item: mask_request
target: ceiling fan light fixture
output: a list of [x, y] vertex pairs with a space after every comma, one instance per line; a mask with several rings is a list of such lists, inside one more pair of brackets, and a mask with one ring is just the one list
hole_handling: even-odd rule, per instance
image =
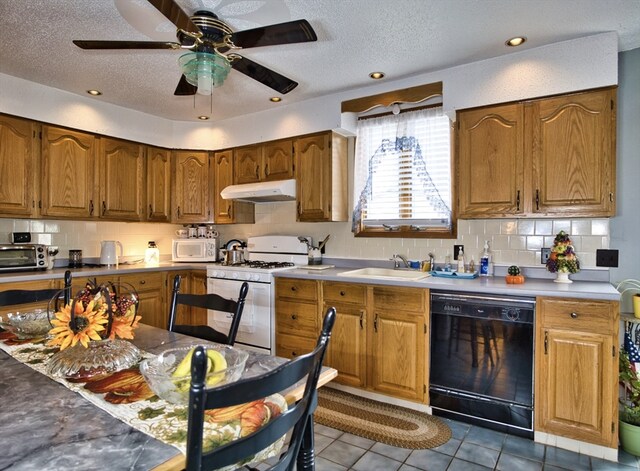
[[281, 102], [282, 100], [282, 98], [278, 97], [273, 97], [269, 98], [270, 101], [276, 103]]
[[181, 56], [178, 61], [182, 71], [188, 83], [197, 87], [197, 93], [203, 95], [211, 95], [212, 89], [221, 85], [224, 81], [231, 70], [231, 66], [228, 59], [224, 56], [219, 54], [202, 52], [191, 52]]
[[378, 72], [373, 72], [369, 74], [369, 76], [371, 79], [378, 80], [384, 78], [385, 74], [382, 72], [376, 71]]
[[203, 115], [199, 116], [198, 115], [198, 119], [202, 121], [205, 121], [210, 119], [209, 116]]
[[91, 90], [87, 90], [87, 93], [93, 96], [98, 96], [102, 95], [102, 92], [98, 91], [100, 90], [93, 89], [89, 89]]
[[522, 36], [517, 36], [519, 37], [515, 37], [511, 38], [505, 42], [506, 45], [510, 47], [516, 47], [522, 45], [527, 40], [526, 37]]

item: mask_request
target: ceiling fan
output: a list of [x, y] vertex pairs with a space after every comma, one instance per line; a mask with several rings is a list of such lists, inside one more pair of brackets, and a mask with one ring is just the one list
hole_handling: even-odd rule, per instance
[[73, 40], [74, 44], [83, 49], [99, 50], [110, 49], [163, 49], [186, 50], [191, 51], [180, 57], [179, 61], [183, 74], [174, 93], [176, 95], [211, 94], [211, 89], [222, 84], [227, 75], [232, 68], [283, 94], [290, 93], [298, 83], [233, 51], [235, 50], [265, 46], [316, 41], [317, 37], [311, 25], [305, 19], [235, 32], [214, 13], [203, 10], [196, 11], [190, 18], [173, 0], [147, 0], [177, 27], [177, 42], [133, 41], [89, 40]]

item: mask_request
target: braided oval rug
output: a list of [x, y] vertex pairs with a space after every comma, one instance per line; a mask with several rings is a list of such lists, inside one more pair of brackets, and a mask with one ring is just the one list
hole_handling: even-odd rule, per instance
[[314, 415], [316, 423], [331, 427], [346, 432], [383, 443], [399, 447], [413, 449], [424, 449], [437, 447], [447, 442], [451, 437], [451, 430], [442, 420], [426, 413], [361, 397], [325, 386], [318, 390], [318, 407]]

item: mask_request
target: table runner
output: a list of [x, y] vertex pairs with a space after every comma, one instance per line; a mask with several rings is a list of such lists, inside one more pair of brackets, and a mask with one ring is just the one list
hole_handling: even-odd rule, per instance
[[[8, 332], [0, 332], [0, 348], [18, 361], [26, 365], [77, 393], [96, 406], [130, 426], [176, 448], [186, 454], [187, 406], [171, 404], [156, 396], [149, 388], [137, 365], [131, 368], [107, 375], [103, 375], [93, 379], [69, 380], [48, 375], [47, 370], [48, 359], [59, 349], [46, 346], [46, 339], [18, 340], [15, 335]], [[251, 433], [287, 408], [283, 395], [275, 394], [264, 399], [239, 406], [213, 410], [205, 412], [203, 449], [207, 450], [224, 444], [237, 438]], [[245, 462], [257, 463], [278, 454], [284, 443], [283, 437]], [[222, 469], [236, 469], [236, 464]], [[144, 358], [152, 354], [142, 352]]]

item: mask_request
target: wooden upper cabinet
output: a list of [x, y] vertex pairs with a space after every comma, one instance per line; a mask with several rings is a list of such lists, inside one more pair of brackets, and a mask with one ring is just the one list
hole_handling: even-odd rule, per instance
[[290, 179], [294, 178], [293, 151], [293, 142], [289, 139], [265, 143], [263, 146], [263, 163], [261, 179], [266, 181], [273, 180], [277, 180]]
[[555, 214], [569, 212], [573, 215], [579, 215], [595, 217], [615, 215], [615, 124], [616, 94], [614, 89], [599, 91], [534, 101], [526, 105], [526, 119], [530, 126], [527, 141], [531, 144], [530, 153], [532, 158], [533, 176], [532, 209], [534, 213], [548, 213]]
[[297, 185], [297, 220], [307, 222], [336, 221], [348, 221], [347, 208], [347, 139], [330, 131], [294, 139], [295, 166]]
[[211, 218], [210, 209], [211, 205], [209, 187], [212, 182], [210, 176], [209, 153], [200, 151], [174, 151], [173, 160], [174, 165], [172, 190], [174, 206], [172, 210], [172, 223], [189, 223], [210, 222]]
[[260, 168], [262, 164], [262, 146], [258, 145], [252, 145], [235, 149], [235, 166], [234, 183], [237, 184], [254, 183], [260, 181]]
[[86, 218], [93, 217], [97, 210], [94, 203], [94, 192], [95, 188], [94, 177], [97, 143], [94, 135], [51, 126], [43, 125], [42, 130], [42, 176], [41, 215], [49, 217], [76, 218]]
[[458, 156], [458, 182], [457, 189], [459, 201], [459, 217], [463, 218], [484, 217], [488, 215], [515, 215], [523, 213], [524, 184], [523, 167], [523, 108], [521, 104], [511, 104], [459, 112], [458, 117], [458, 141], [459, 145]]
[[35, 187], [35, 173], [37, 152], [36, 145], [36, 122], [0, 115], [0, 215], [14, 217], [27, 217], [35, 215], [35, 202], [36, 198]]
[[218, 224], [228, 224], [240, 222], [245, 223], [254, 223], [254, 205], [250, 203], [246, 203], [223, 199], [219, 193], [226, 187], [233, 184], [234, 154], [233, 148], [225, 151], [216, 152], [213, 159], [214, 195], [214, 222]]
[[146, 152], [146, 162], [147, 166], [146, 177], [146, 220], [160, 222], [169, 222], [171, 213], [171, 204], [170, 200], [171, 196], [171, 150], [153, 147], [147, 147]]
[[520, 216], [605, 217], [615, 215], [615, 144], [616, 122], [616, 89], [605, 89], [505, 105], [494, 106], [458, 112], [457, 167], [458, 217], [463, 218], [482, 218]]
[[97, 174], [99, 179], [100, 197], [100, 218], [107, 219], [141, 221], [144, 217], [143, 209], [146, 190], [145, 185], [144, 160], [144, 149], [141, 144], [110, 138], [99, 138], [99, 161]]
[[293, 160], [293, 145], [291, 139], [283, 139], [285, 140], [274, 141], [261, 144], [246, 146], [235, 149], [235, 169], [234, 184], [254, 183], [264, 181], [290, 179], [294, 177]]

